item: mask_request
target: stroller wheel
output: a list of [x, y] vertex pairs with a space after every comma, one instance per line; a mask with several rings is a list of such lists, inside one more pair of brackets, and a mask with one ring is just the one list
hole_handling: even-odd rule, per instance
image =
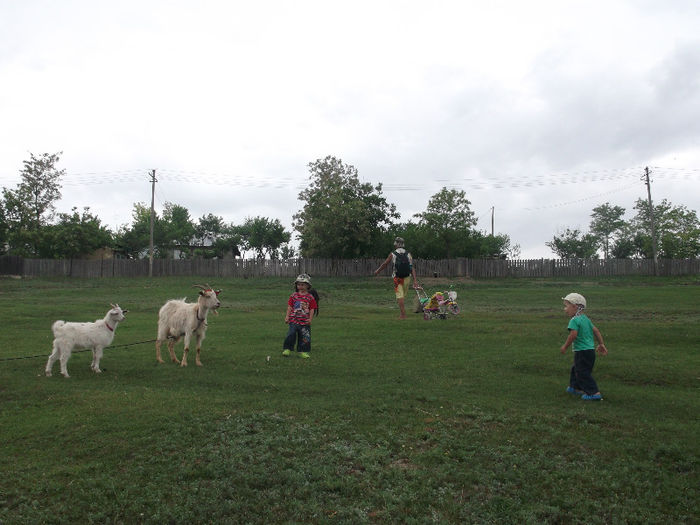
[[423, 317], [426, 321], [431, 319], [430, 313], [426, 311], [424, 311], [424, 313]]
[[459, 306], [460, 305], [455, 304], [448, 306], [448, 310], [454, 315], [458, 315], [459, 314], [461, 310]]

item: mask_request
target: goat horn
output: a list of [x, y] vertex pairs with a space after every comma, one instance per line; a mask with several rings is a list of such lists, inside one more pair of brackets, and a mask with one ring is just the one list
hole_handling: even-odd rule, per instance
[[192, 286], [198, 288], [199, 288], [203, 290], [206, 290], [210, 288], [203, 287], [205, 286], [195, 284], [195, 285]]

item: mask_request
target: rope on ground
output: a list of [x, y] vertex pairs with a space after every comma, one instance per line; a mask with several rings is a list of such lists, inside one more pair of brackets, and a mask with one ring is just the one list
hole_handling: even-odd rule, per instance
[[[134, 346], [142, 344], [151, 343], [156, 342], [155, 338], [154, 340], [150, 340], [111, 346], [105, 347], [105, 349], [103, 350], [120, 348]], [[24, 356], [4, 358], [0, 358], [0, 362], [27, 359], [32, 359], [41, 357], [44, 358], [48, 357], [48, 354], [39, 354], [41, 355]], [[74, 350], [72, 353], [79, 353], [91, 351], [93, 350], [91, 349]]]

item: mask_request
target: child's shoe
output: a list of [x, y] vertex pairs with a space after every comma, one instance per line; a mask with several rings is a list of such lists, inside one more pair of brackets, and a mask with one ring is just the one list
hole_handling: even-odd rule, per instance
[[306, 359], [310, 358], [310, 354], [307, 352], [302, 352], [299, 354], [301, 358]]
[[566, 392], [573, 395], [581, 396], [585, 394], [583, 391], [577, 390], [570, 386], [569, 385], [566, 389]]
[[581, 398], [582, 400], [591, 401], [602, 401], [602, 399], [603, 399], [601, 394], [591, 394], [593, 395], [584, 394]]
[[288, 349], [284, 349], [282, 352], [282, 356], [287, 357], [289, 357], [291, 355], [291, 351]]

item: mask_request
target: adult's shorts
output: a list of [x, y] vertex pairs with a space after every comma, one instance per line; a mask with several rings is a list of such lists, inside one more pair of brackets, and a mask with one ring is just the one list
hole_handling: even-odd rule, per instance
[[393, 280], [394, 282], [394, 287], [396, 299], [401, 299], [406, 297], [407, 295], [411, 279], [410, 277], [400, 278], [395, 276]]

